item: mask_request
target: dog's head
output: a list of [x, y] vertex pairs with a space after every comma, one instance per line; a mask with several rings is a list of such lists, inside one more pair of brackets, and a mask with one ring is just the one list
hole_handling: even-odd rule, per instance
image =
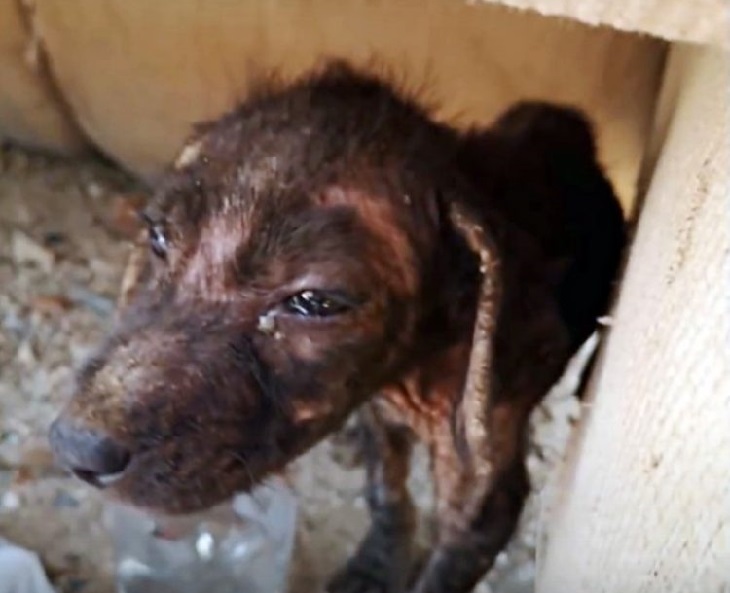
[[474, 282], [479, 266], [446, 212], [446, 193], [460, 191], [462, 181], [454, 168], [455, 138], [381, 83], [338, 66], [315, 78], [252, 98], [246, 105], [214, 123], [202, 127], [181, 154], [144, 214], [148, 230], [135, 251], [114, 331], [79, 374], [76, 395], [52, 428], [51, 439], [60, 457], [78, 475], [133, 504], [171, 513], [203, 509], [257, 483], [338, 427], [358, 404], [398, 377], [432, 349], [453, 340], [458, 318], [473, 316]]

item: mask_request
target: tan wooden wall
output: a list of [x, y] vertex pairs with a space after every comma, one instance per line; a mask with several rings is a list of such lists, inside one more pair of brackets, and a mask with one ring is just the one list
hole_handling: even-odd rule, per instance
[[594, 378], [592, 397], [566, 469], [550, 493], [554, 515], [547, 514], [548, 540], [542, 552], [538, 593], [725, 593], [730, 589], [730, 56], [718, 50], [677, 46], [672, 52], [670, 68], [667, 103], [674, 105], [665, 140], [641, 216], [602, 362]]
[[545, 15], [567, 16], [592, 25], [608, 25], [617, 29], [652, 35], [672, 41], [700, 43], [730, 48], [730, 3], [726, 0], [492, 0], [504, 5], [522, 9], [532, 10]]

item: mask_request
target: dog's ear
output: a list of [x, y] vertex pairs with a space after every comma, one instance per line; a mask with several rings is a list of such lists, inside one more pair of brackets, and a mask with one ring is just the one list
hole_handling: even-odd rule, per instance
[[470, 463], [476, 451], [485, 451], [489, 445], [488, 440], [489, 436], [488, 415], [491, 394], [494, 388], [494, 345], [497, 317], [500, 304], [500, 261], [492, 238], [485, 226], [466, 205], [453, 201], [449, 206], [449, 217], [454, 229], [463, 238], [470, 249], [477, 255], [480, 267], [479, 271], [481, 276], [469, 363], [463, 391], [453, 411], [453, 426], [456, 445], [463, 462]]

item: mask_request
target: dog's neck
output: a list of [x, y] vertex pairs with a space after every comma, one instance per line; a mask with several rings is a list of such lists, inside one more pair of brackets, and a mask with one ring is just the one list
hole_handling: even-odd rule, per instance
[[[381, 392], [385, 399], [414, 422], [440, 414], [456, 400], [463, 387], [468, 367], [481, 280], [478, 260], [464, 243], [444, 251], [450, 254], [449, 260], [438, 261], [425, 273], [424, 300], [428, 305], [418, 323], [408, 359], [397, 375]], [[424, 414], [420, 413], [435, 407]]]
[[407, 425], [422, 439], [430, 438], [436, 428], [442, 425], [442, 420], [451, 415], [465, 383], [471, 345], [471, 334], [463, 339], [437, 351], [406, 372], [395, 382], [384, 387], [374, 400], [388, 420], [394, 423]]

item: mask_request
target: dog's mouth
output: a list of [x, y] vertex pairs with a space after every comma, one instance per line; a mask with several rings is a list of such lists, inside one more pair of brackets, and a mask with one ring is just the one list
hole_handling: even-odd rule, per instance
[[[107, 502], [137, 509], [153, 517], [178, 517], [200, 513], [225, 502], [237, 494], [247, 492], [269, 476], [268, 471], [259, 479], [254, 479], [254, 475], [259, 476], [259, 471], [238, 472], [234, 475], [210, 474], [205, 467], [198, 467], [199, 473], [187, 474], [188, 468], [181, 474], [171, 469], [167, 457], [159, 456], [156, 451], [137, 451], [124, 470], [112, 473], [100, 473], [72, 466], [66, 470], [71, 476], [97, 491]], [[197, 475], [196, 479], [187, 479], [186, 475]]]

